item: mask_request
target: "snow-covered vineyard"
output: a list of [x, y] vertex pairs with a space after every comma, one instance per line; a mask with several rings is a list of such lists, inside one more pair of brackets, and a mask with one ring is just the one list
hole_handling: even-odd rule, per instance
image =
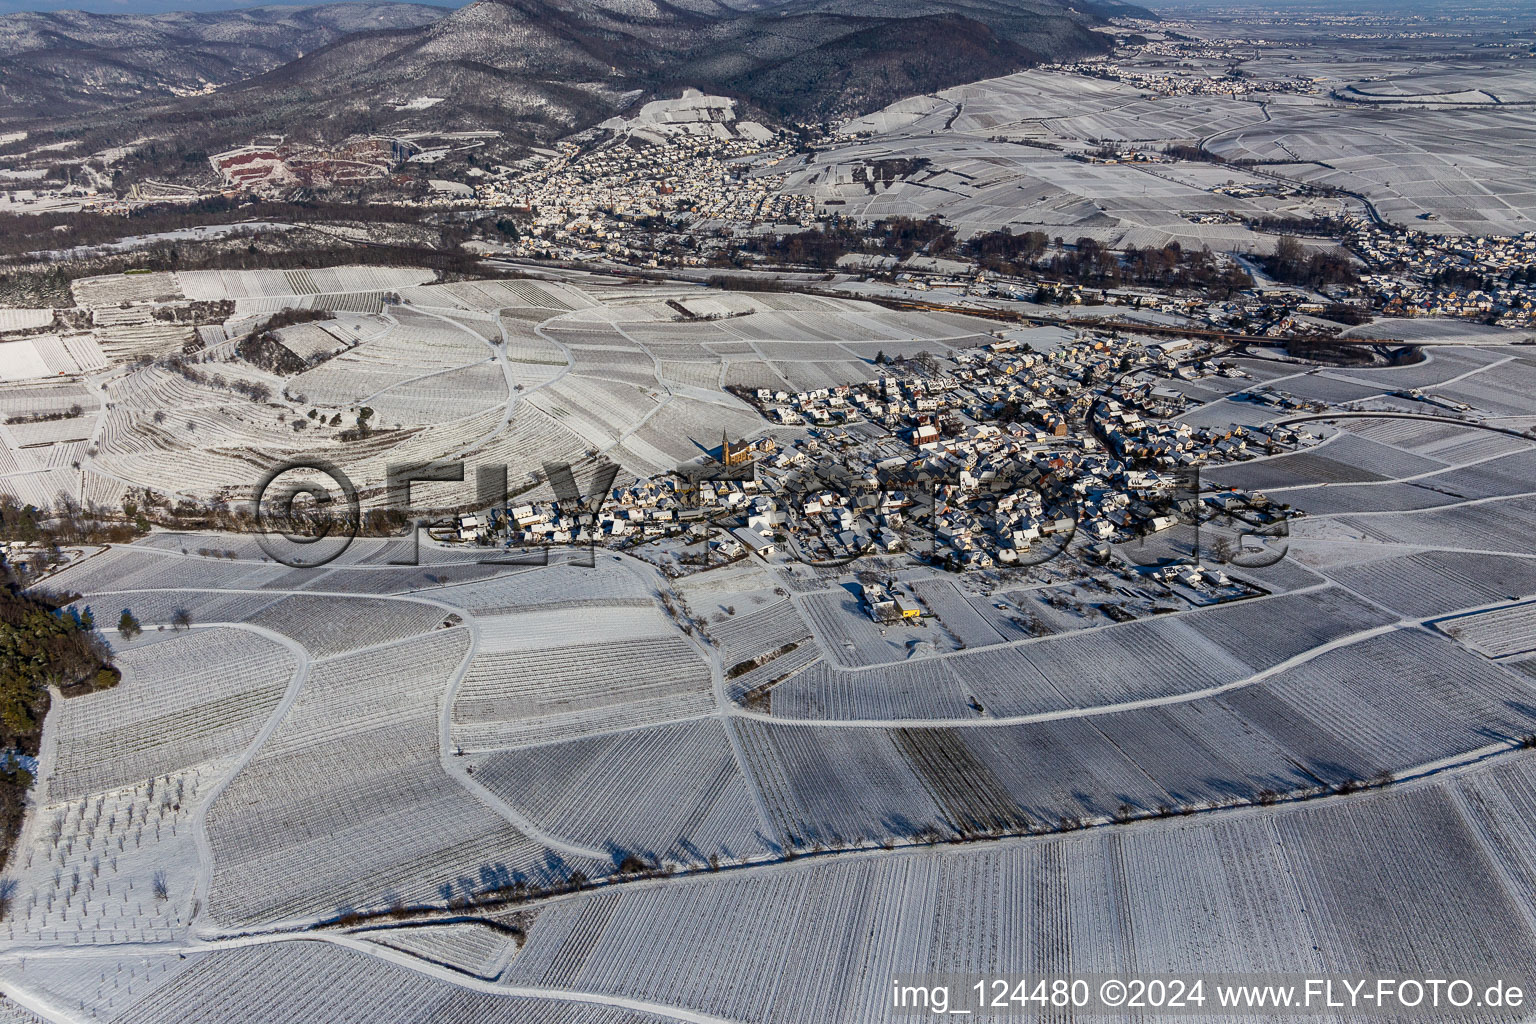
[[[1379, 971], [1491, 973], [1536, 960], [1536, 755], [1521, 746], [1536, 730], [1536, 557], [1530, 547], [1533, 444], [1508, 434], [1396, 418], [1383, 409], [1336, 418], [1323, 445], [1222, 470], [1312, 513], [1293, 522], [1287, 558], [1267, 568], [1238, 569], [1250, 597], [1115, 623], [1050, 606], [1049, 628], [1021, 627], [1022, 610], [1063, 588], [1058, 576], [994, 594], [968, 576], [912, 567], [898, 572], [928, 615], [914, 643], [893, 642], [848, 596], [855, 577], [749, 560], [673, 580], [640, 558], [608, 552], [540, 567], [491, 566], [433, 547], [419, 566], [390, 565], [386, 541], [363, 540], [320, 570], [282, 567], [249, 538], [163, 533], [89, 556], [55, 577], [105, 622], [127, 607], [146, 625], [139, 639], [112, 638], [125, 679], [112, 692], [61, 702], [47, 722], [37, 799], [8, 870], [0, 981], [25, 1012], [90, 1020], [880, 1021], [896, 1019], [887, 989], [896, 974], [1015, 972], [1344, 972], [1367, 960]], [[1465, 394], [1492, 367], [1518, 376], [1533, 364], [1459, 353], [1415, 367], [1420, 380]], [[554, 350], [616, 344], [612, 321], [562, 328]], [[1270, 387], [1349, 383], [1386, 393], [1371, 371], [1328, 371]], [[420, 351], [457, 342], [421, 312]]]
[[[722, 431], [745, 437], [763, 426], [753, 410], [721, 389], [726, 385], [801, 390], [866, 379], [875, 353], [944, 353], [989, 342], [987, 322], [953, 315], [892, 312], [863, 302], [777, 294], [702, 294], [697, 286], [632, 286], [593, 276], [576, 283], [524, 280], [432, 284], [432, 271], [343, 266], [314, 271], [209, 271], [123, 274], [75, 281], [76, 310], [68, 332], [0, 340], [0, 492], [43, 508], [63, 498], [117, 508], [130, 489], [150, 488], [173, 500], [248, 497], [266, 469], [287, 457], [322, 458], [338, 466], [366, 491], [383, 487], [386, 463], [457, 459], [506, 465], [515, 490], [546, 462], [577, 462], [599, 452], [639, 478], [675, 469], [717, 444]], [[325, 311], [331, 318], [278, 328], [279, 361], [242, 358], [239, 341], [283, 311]], [[55, 322], [51, 310], [12, 310], [0, 329], [23, 330]], [[347, 440], [366, 408], [369, 437]], [[444, 488], [424, 487], [425, 496], [452, 498]], [[688, 301], [709, 313], [688, 313]]]
[[[1283, 557], [1264, 567], [1226, 564], [1223, 584], [1141, 591], [1143, 576], [1088, 562], [955, 574], [895, 555], [815, 567], [753, 553], [707, 571], [664, 571], [647, 549], [558, 552], [546, 566], [488, 564], [485, 548], [422, 542], [420, 565], [398, 564], [401, 542], [362, 538], [319, 569], [281, 565], [251, 535], [155, 532], [132, 544], [92, 549], [47, 580], [108, 628], [127, 608], [144, 627], [133, 639], [106, 628], [123, 680], [112, 690], [54, 701], [43, 737], [32, 803], [0, 884], [0, 1020], [186, 1021], [873, 1022], [891, 1020], [890, 979], [903, 974], [1137, 972], [1500, 974], [1536, 957], [1536, 440], [1536, 349], [1457, 344], [1406, 366], [1319, 369], [1243, 356], [1240, 376], [1183, 381], [1190, 425], [1306, 423], [1318, 443], [1209, 468], [1207, 482], [1294, 506]], [[515, 486], [543, 463], [606, 455], [639, 479], [769, 426], [724, 384], [796, 389], [870, 377], [874, 352], [944, 352], [994, 341], [983, 321], [804, 296], [552, 279], [432, 283], [424, 272], [345, 267], [336, 271], [135, 275], [76, 283], [103, 367], [0, 384], [0, 487], [30, 502], [67, 496], [112, 504], [146, 483], [169, 496], [241, 498], [276, 457], [318, 454], [375, 487], [390, 463], [446, 458], [507, 464]], [[336, 316], [274, 329], [297, 373], [224, 358], [277, 309], [335, 310]], [[872, 615], [872, 573], [911, 606], [910, 622]], [[221, 302], [221, 323], [192, 325], [152, 311]], [[197, 338], [207, 362], [165, 360]], [[1426, 395], [1465, 414], [1426, 418]], [[4, 326], [35, 331], [48, 325], [18, 314]], [[371, 429], [340, 437], [367, 407]]]

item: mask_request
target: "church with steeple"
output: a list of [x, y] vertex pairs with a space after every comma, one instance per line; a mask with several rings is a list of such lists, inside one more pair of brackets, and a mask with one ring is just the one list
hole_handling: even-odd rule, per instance
[[727, 433], [723, 432], [719, 461], [722, 466], [729, 468], [747, 465], [753, 462], [759, 454], [771, 453], [776, 449], [776, 445], [771, 438], [762, 438], [755, 442], [731, 442]]

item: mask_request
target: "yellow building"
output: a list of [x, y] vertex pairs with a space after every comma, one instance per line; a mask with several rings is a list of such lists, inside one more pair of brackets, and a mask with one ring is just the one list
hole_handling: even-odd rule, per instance
[[753, 461], [758, 454], [772, 454], [776, 449], [776, 443], [770, 438], [762, 438], [755, 442], [740, 442], [733, 444], [723, 433], [720, 460], [720, 464], [728, 468], [747, 464]]

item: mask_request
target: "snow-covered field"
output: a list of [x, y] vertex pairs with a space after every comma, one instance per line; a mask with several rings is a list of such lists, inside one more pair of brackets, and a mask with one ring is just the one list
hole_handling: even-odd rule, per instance
[[[1317, 430], [1323, 443], [1213, 469], [1211, 481], [1259, 490], [1300, 510], [1279, 565], [1232, 571], [1240, 598], [1120, 621], [1057, 609], [1037, 632], [1020, 624], [1018, 610], [1065, 585], [901, 570], [925, 614], [919, 626], [874, 624], [860, 607], [852, 568], [795, 573], [755, 560], [674, 580], [632, 555], [600, 550], [592, 565], [484, 566], [464, 551], [424, 545], [422, 565], [395, 565], [399, 544], [366, 538], [319, 570], [276, 564], [250, 536], [163, 532], [83, 558], [51, 579], [108, 626], [128, 607], [146, 630], [132, 642], [109, 631], [124, 681], [108, 693], [55, 699], [25, 825], [1, 881], [0, 988], [48, 1020], [884, 1021], [894, 973], [1081, 970], [1346, 972], [1357, 965], [1487, 975], [1536, 955], [1536, 759], [1519, 747], [1536, 729], [1536, 554], [1536, 443], [1522, 436], [1536, 362], [1523, 348], [1460, 343], [1407, 367], [1318, 371], [1247, 361], [1268, 388], [1328, 405], [1327, 413], [1225, 401], [1217, 387], [1185, 419], [1224, 425], [1227, 407]], [[349, 271], [80, 283], [109, 320], [168, 293], [310, 300], [333, 289], [398, 293], [402, 301], [337, 321], [344, 349], [289, 378], [215, 356], [196, 381], [161, 363], [0, 388], [0, 477], [26, 495], [54, 483], [95, 498], [158, 480], [170, 494], [235, 494], [284, 452], [321, 454], [376, 485], [390, 462], [457, 455], [508, 462], [514, 483], [542, 462], [598, 450], [645, 475], [765, 425], [717, 382], [870, 375], [868, 348], [903, 343], [941, 349], [987, 337], [969, 320], [788, 295], [707, 293], [739, 316], [681, 322], [655, 289], [515, 281], [438, 283], [356, 267]], [[1467, 404], [1464, 420], [1412, 418], [1389, 393], [1414, 386]], [[373, 408], [372, 436], [343, 442], [328, 419]], [[294, 345], [324, 356], [331, 345], [307, 326]], [[270, 385], [264, 402], [227, 388], [235, 379]]]
[[[1081, 75], [1035, 70], [948, 89], [928, 97], [902, 100], [887, 109], [850, 122], [841, 130], [848, 141], [791, 168], [786, 189], [837, 204], [840, 213], [860, 218], [942, 216], [961, 236], [1008, 227], [1018, 234], [1032, 229], [1073, 238], [1087, 236], [1112, 246], [1162, 246], [1171, 241], [1221, 250], [1270, 251], [1273, 238], [1237, 223], [1238, 218], [1278, 212], [1287, 204], [1267, 197], [1238, 198], [1213, 191], [1217, 185], [1263, 183], [1246, 171], [1189, 164], [1133, 162], [1090, 164], [1066, 158], [1108, 142], [1150, 154], [1167, 145], [1265, 123], [1265, 114], [1258, 102], [1226, 96], [1149, 96], [1134, 86]], [[926, 165], [908, 178], [866, 185], [864, 168], [888, 160], [926, 161]]]
[[[1523, 171], [1528, 155], [1528, 76], [1442, 65], [1442, 69], [1390, 67], [1394, 81], [1348, 82], [1362, 71], [1346, 62], [1308, 68], [1316, 83], [1332, 81], [1354, 104], [1329, 102], [1325, 88], [1311, 94], [1245, 95], [1152, 95], [1132, 84], [1057, 71], [1031, 70], [907, 99], [842, 126], [843, 144], [790, 166], [789, 188], [861, 218], [941, 215], [962, 235], [1004, 227], [1072, 237], [1087, 235], [1114, 247], [1209, 244], [1213, 248], [1269, 252], [1274, 238], [1236, 223], [1240, 216], [1311, 215], [1339, 211], [1339, 200], [1269, 195], [1273, 176], [1363, 194], [1389, 220], [1437, 232], [1519, 235], [1530, 230], [1536, 211]], [[1170, 143], [1201, 144], [1228, 161], [1257, 160], [1266, 166], [1252, 172], [1235, 166], [1130, 160], [1086, 165], [1067, 158], [1107, 143], [1151, 157]], [[898, 159], [927, 161], [927, 166], [906, 179], [866, 185], [863, 167]], [[1240, 198], [1214, 189], [1231, 185], [1257, 188]], [[1514, 107], [1492, 94], [1520, 96]]]
[[[25, 437], [21, 427], [0, 428], [0, 491], [41, 506], [63, 497], [119, 506], [129, 487], [148, 487], [172, 498], [248, 497], [265, 469], [288, 458], [319, 456], [341, 468], [371, 501], [383, 486], [386, 463], [461, 458], [507, 465], [515, 489], [548, 463], [604, 454], [637, 478], [671, 470], [717, 444], [721, 431], [748, 437], [765, 426], [756, 413], [721, 387], [812, 387], [868, 379], [879, 348], [942, 351], [986, 342], [986, 323], [942, 314], [895, 313], [869, 304], [805, 296], [740, 294], [622, 286], [596, 277], [573, 283], [511, 279], [434, 284], [429, 270], [341, 266], [322, 270], [126, 274], [77, 280], [72, 287], [92, 327], [0, 342], [0, 405], [12, 416], [51, 411], [62, 381], [78, 388], [84, 414], [48, 437]], [[337, 319], [285, 328], [278, 340], [309, 367], [283, 375], [243, 361], [231, 344], [283, 309], [334, 310]], [[173, 318], [190, 302], [234, 301], [235, 314], [223, 323], [193, 327]], [[731, 316], [721, 322], [687, 321], [666, 299], [690, 301]], [[51, 322], [51, 311], [13, 311], [6, 323], [15, 329]], [[364, 408], [372, 410], [367, 440], [342, 440]], [[451, 487], [423, 487], [422, 494], [456, 505]]]
[[[671, 582], [643, 561], [605, 553], [592, 567], [478, 568], [431, 548], [422, 567], [391, 566], [385, 542], [364, 541], [322, 570], [293, 570], [267, 561], [249, 538], [163, 533], [86, 558], [57, 577], [105, 622], [128, 606], [147, 632], [119, 646], [125, 681], [109, 693], [64, 700], [48, 720], [36, 800], [5, 876], [12, 907], [0, 932], [0, 984], [31, 1008], [73, 1020], [367, 1019], [383, 1001], [532, 1020], [886, 1021], [892, 973], [1060, 970], [1089, 958], [1103, 970], [1339, 971], [1388, 949], [1394, 967], [1435, 964], [1476, 974], [1530, 961], [1536, 760], [1515, 748], [1536, 728], [1536, 681], [1515, 662], [1531, 650], [1530, 445], [1505, 434], [1366, 414], [1336, 420], [1324, 446], [1231, 469], [1298, 502], [1341, 488], [1384, 497], [1423, 479], [1467, 497], [1410, 511], [1320, 510], [1297, 522], [1286, 563], [1250, 574], [1261, 596], [1137, 621], [1022, 634], [968, 581], [914, 577], [930, 624], [881, 637], [835, 572], [787, 580], [771, 567], [738, 566]], [[1461, 350], [1415, 369], [1467, 387], [1506, 365]], [[422, 359], [470, 341], [428, 314], [408, 313]], [[708, 621], [686, 633], [661, 598]], [[164, 374], [143, 384], [185, 397], [182, 379]], [[604, 377], [552, 394], [573, 406]], [[190, 631], [169, 627], [177, 608], [189, 611]]]

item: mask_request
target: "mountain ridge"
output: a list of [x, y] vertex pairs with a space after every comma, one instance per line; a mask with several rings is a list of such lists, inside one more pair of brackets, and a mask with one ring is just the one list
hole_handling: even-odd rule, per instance
[[[691, 87], [736, 99], [753, 116], [790, 123], [834, 121], [879, 109], [896, 100], [1022, 69], [1035, 63], [1107, 53], [1114, 37], [1100, 30], [1109, 14], [1148, 12], [1086, 0], [800, 0], [732, 5], [716, 0], [481, 0], [454, 10], [374, 2], [363, 17], [334, 12], [354, 5], [336, 4], [286, 14], [231, 12], [216, 16], [165, 15], [131, 21], [149, 56], [120, 64], [79, 27], [67, 46], [46, 47], [46, 33], [12, 28], [10, 47], [20, 55], [0, 80], [0, 126], [35, 128], [48, 113], [93, 150], [133, 146], [127, 180], [183, 174], [206, 163], [207, 155], [266, 135], [331, 144], [348, 137], [490, 130], [502, 136], [482, 157], [500, 162], [590, 127], [646, 101]], [[276, 59], [266, 36], [318, 24], [305, 38], [305, 51], [286, 61]], [[97, 61], [69, 96], [44, 104], [49, 78], [67, 77], [86, 61]], [[256, 72], [239, 80], [212, 82], [207, 64], [230, 60], [233, 52]], [[178, 32], [192, 41], [176, 60], [152, 55], [154, 45], [167, 50]], [[32, 65], [45, 65], [41, 88], [22, 89]], [[0, 17], [0, 53], [4, 53], [6, 19]], [[65, 16], [34, 16], [66, 27]], [[166, 66], [138, 71], [151, 60]]]
[[[1105, 53], [1111, 41], [1091, 28], [1103, 22], [1103, 5], [1070, 6], [1050, 0], [859, 0], [803, 0], [739, 9], [711, 0], [696, 0], [685, 6], [666, 0], [478, 0], [429, 26], [389, 37], [400, 46], [385, 54], [376, 40], [348, 38], [234, 88], [243, 91], [310, 89], [328, 94], [332, 106], [372, 102], [450, 78], [446, 66], [457, 68], [460, 88], [479, 90], [471, 96], [447, 97], [435, 117], [502, 93], [515, 111], [519, 93], [529, 101], [562, 86], [591, 98], [592, 111], [551, 105], [550, 123], [576, 125], [595, 114], [612, 115], [626, 98], [689, 85], [741, 99], [772, 114], [792, 119], [826, 119], [875, 109], [902, 97], [1016, 70], [1031, 63]], [[876, 71], [878, 81], [848, 88], [860, 70]]]
[[147, 15], [94, 13], [77, 11], [23, 12], [0, 15], [0, 105], [7, 116], [44, 116], [180, 95], [244, 80], [291, 61], [320, 45], [367, 29], [423, 27], [449, 12], [444, 8], [392, 0], [357, 0], [306, 7], [264, 6], [217, 12], [173, 12]]

